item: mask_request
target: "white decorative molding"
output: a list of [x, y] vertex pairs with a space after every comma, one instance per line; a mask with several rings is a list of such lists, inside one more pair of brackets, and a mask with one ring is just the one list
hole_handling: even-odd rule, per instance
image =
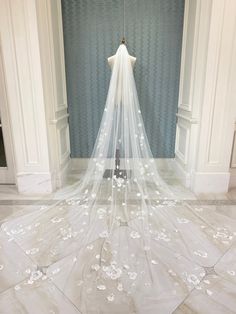
[[196, 65], [196, 57], [198, 41], [199, 31], [200, 14], [201, 6], [201, 1], [195, 0], [185, 0], [184, 22], [183, 33], [182, 47], [180, 79], [179, 92], [179, 103], [178, 108], [191, 113], [192, 109], [193, 91], [194, 85]]
[[179, 103], [178, 106], [179, 109], [183, 109], [182, 110], [191, 112], [191, 105], [188, 103]]
[[183, 119], [191, 124], [195, 124], [199, 123], [198, 119], [190, 117], [187, 116], [179, 113], [176, 113], [176, 116], [179, 118]]
[[68, 119], [69, 115], [70, 114], [66, 114], [64, 115], [59, 117], [55, 119], [50, 120], [51, 125], [52, 124], [56, 124], [65, 119]]
[[65, 66], [64, 53], [63, 34], [62, 21], [61, 2], [58, 0], [51, 0], [45, 2], [47, 10], [47, 16], [49, 29], [50, 42], [51, 54], [51, 58], [53, 69], [53, 78], [54, 90], [56, 97], [55, 109], [55, 113], [59, 111], [63, 110], [67, 108], [66, 86], [65, 75]]
[[188, 156], [189, 144], [190, 132], [190, 128], [183, 123], [178, 122], [177, 126], [176, 137], [176, 148], [175, 153], [182, 162], [182, 163], [186, 165], [187, 164]]
[[[0, 2], [0, 24], [4, 63], [6, 69], [7, 93], [9, 97], [10, 114], [13, 128], [14, 145], [16, 153], [16, 174], [19, 191], [26, 191], [27, 175], [29, 184], [35, 184], [40, 186], [43, 181], [46, 193], [53, 190], [56, 184], [60, 186], [65, 175], [68, 165], [70, 152], [67, 105], [65, 77], [64, 52], [62, 26], [61, 5], [60, 0], [5, 0]], [[36, 191], [38, 186], [32, 186], [32, 191]], [[37, 182], [36, 175], [40, 176]], [[39, 186], [39, 191], [44, 191]]]
[[212, 6], [212, 12], [210, 28], [210, 35], [208, 51], [206, 74], [205, 90], [203, 102], [201, 124], [200, 142], [199, 149], [199, 161], [198, 166], [200, 171], [226, 171], [229, 166], [229, 160], [231, 148], [232, 129], [233, 117], [231, 113], [232, 102], [228, 99], [231, 74], [232, 62], [233, 46], [235, 34], [235, 17], [236, 1], [230, 1], [214, 0]]
[[[217, 85], [219, 81], [219, 70], [221, 58], [221, 54], [223, 51], [222, 41], [223, 37], [223, 29], [224, 25], [223, 21], [225, 12], [225, 1], [223, 1], [224, 5], [223, 6], [219, 4], [215, 10], [217, 22], [217, 26], [218, 27], [214, 26], [214, 40], [210, 41], [210, 45], [211, 51], [209, 58], [208, 78], [210, 78], [208, 88], [210, 95], [206, 94], [208, 98], [207, 98], [209, 114], [207, 130], [208, 131], [205, 135], [207, 139], [206, 156], [206, 162], [209, 164], [220, 164], [220, 147], [214, 143], [217, 136], [217, 141], [220, 141], [219, 136], [222, 137], [222, 132], [221, 132], [223, 124], [222, 109], [222, 102], [220, 103], [216, 101], [217, 93], [218, 92]], [[221, 88], [219, 92], [221, 95], [224, 93], [225, 89]], [[218, 3], [216, 1], [213, 6], [216, 4]], [[217, 113], [217, 109], [219, 110]]]
[[[39, 30], [39, 34], [41, 58], [42, 70], [44, 86], [44, 95], [46, 110], [46, 116], [48, 124], [48, 132], [50, 144], [50, 163], [55, 175], [56, 184], [59, 188], [62, 185], [63, 181], [66, 176], [66, 172], [68, 168], [70, 157], [70, 151], [69, 132], [68, 119], [69, 115], [67, 111], [66, 83], [65, 78], [64, 49], [62, 24], [61, 5], [60, 0], [36, 0]], [[49, 36], [44, 36], [46, 32]]]
[[42, 89], [39, 50], [37, 31], [37, 21], [35, 11], [35, 6], [34, 1], [26, 0], [9, 0], [9, 6], [11, 26], [13, 37], [14, 53], [16, 60], [17, 76], [18, 80], [20, 100], [19, 105], [19, 117], [22, 127], [22, 139], [24, 143], [22, 146], [24, 154], [24, 162], [26, 166], [39, 167], [37, 168], [48, 166], [47, 156], [47, 152], [45, 149], [45, 144], [47, 147], [47, 138], [45, 126], [45, 116]]
[[[35, 0], [5, 0], [0, 2], [0, 23], [2, 54], [6, 80], [6, 86], [11, 124], [14, 150], [15, 154], [16, 176], [16, 183], [20, 192], [24, 191], [27, 184], [27, 179], [30, 187], [36, 194], [37, 190], [41, 192], [50, 193], [54, 189], [54, 185], [52, 181], [52, 172], [50, 168], [49, 151], [43, 87], [39, 46], [38, 30]], [[38, 181], [35, 174], [47, 179]], [[37, 184], [43, 181], [48, 183], [42, 184], [38, 190]], [[33, 175], [34, 179], [30, 180]]]
[[234, 129], [234, 121], [236, 114], [235, 74], [236, 66], [235, 58], [236, 48], [236, 2], [232, 0], [224, 1], [220, 0], [213, 1], [208, 50], [208, 62], [207, 62], [205, 87], [201, 121], [201, 130], [199, 138], [199, 148], [197, 162], [193, 183], [193, 190], [197, 193], [203, 192], [222, 193], [227, 192], [230, 181], [230, 173], [229, 169]]
[[175, 152], [176, 156], [175, 165], [176, 171], [183, 184], [188, 187], [190, 186], [191, 174], [195, 165], [195, 160], [196, 156], [200, 116], [200, 111], [202, 103], [202, 96], [204, 84], [205, 69], [208, 31], [209, 25], [209, 18], [211, 11], [211, 0], [209, 0], [203, 4], [203, 0], [187, 0], [185, 3], [184, 24], [182, 50], [180, 78], [179, 97], [178, 113], [176, 114], [177, 120]]
[[[185, 17], [187, 20], [184, 24], [186, 28], [184, 35], [180, 85], [179, 108], [177, 115], [178, 121], [176, 139], [176, 164], [183, 182], [190, 185], [191, 189], [196, 193], [207, 192], [226, 192], [229, 182], [229, 166], [233, 132], [232, 128], [236, 114], [235, 97], [235, 74], [236, 70], [234, 58], [236, 51], [235, 47], [236, 21], [236, 2], [232, 0], [199, 0], [197, 1], [186, 1], [186, 7], [187, 13]], [[189, 135], [187, 159], [185, 153], [187, 133]]]

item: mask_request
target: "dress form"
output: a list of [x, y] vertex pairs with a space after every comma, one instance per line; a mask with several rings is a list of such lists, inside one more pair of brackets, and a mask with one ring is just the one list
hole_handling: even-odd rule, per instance
[[[114, 56], [111, 56], [107, 59], [108, 61], [109, 66], [112, 68], [114, 64], [116, 56], [117, 55], [112, 55]], [[130, 56], [131, 63], [132, 67], [134, 66], [136, 59], [136, 57]]]
[[[122, 103], [123, 101], [123, 94], [124, 86], [123, 75], [122, 70], [117, 77], [116, 90], [116, 104], [118, 105]], [[120, 49], [124, 51], [125, 51], [125, 56], [129, 58], [132, 67], [132, 69], [134, 65], [136, 60], [136, 57], [130, 56], [126, 48], [126, 45], [122, 42], [119, 48], [120, 51]], [[115, 54], [107, 59], [108, 61], [108, 63], [112, 71], [117, 57], [117, 54]], [[128, 57], [127, 55], [128, 53]], [[118, 66], [120, 66], [119, 64]], [[127, 66], [127, 63], [126, 64]]]

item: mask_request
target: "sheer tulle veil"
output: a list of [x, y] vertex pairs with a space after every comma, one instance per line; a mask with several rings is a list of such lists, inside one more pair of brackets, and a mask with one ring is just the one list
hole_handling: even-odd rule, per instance
[[[209, 266], [217, 259], [219, 249], [214, 242], [215, 228], [211, 226], [193, 209], [183, 202], [178, 201], [159, 175], [148, 142], [140, 109], [133, 72], [133, 65], [125, 44], [121, 44], [115, 54], [108, 94], [100, 127], [92, 155], [89, 161], [88, 168], [80, 182], [74, 186], [70, 196], [50, 206], [44, 206], [38, 211], [9, 220], [2, 225], [1, 236], [6, 238], [8, 244], [14, 243], [19, 251], [17, 257], [20, 264], [25, 265], [23, 261], [26, 256], [32, 266], [21, 266], [22, 270], [16, 269], [25, 279], [18, 289], [24, 289], [25, 285], [34, 285], [42, 281], [53, 282], [67, 298], [73, 302], [81, 313], [93, 314], [138, 313], [144, 314], [170, 313], [187, 292], [199, 284], [205, 273], [202, 266]], [[171, 311], [165, 307], [167, 297]], [[16, 284], [17, 280], [12, 279], [12, 284]], [[14, 270], [10, 270], [13, 277]]]

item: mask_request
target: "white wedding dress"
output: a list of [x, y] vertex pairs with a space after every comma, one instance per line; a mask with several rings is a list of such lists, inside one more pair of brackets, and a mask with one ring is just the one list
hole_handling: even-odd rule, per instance
[[[25, 289], [32, 292], [46, 283], [52, 284], [69, 300], [75, 305], [75, 313], [92, 314], [128, 314], [137, 313], [141, 314], [172, 313], [192, 288], [198, 286], [205, 274], [204, 268], [214, 265], [221, 253], [229, 247], [235, 235], [235, 225], [223, 215], [215, 214], [210, 216], [207, 211], [199, 206], [192, 208], [182, 201], [177, 199], [159, 176], [151, 152], [143, 124], [133, 73], [133, 59], [129, 55], [125, 45], [121, 44], [112, 60], [112, 72], [108, 94], [103, 116], [94, 149], [86, 172], [81, 181], [75, 186], [70, 196], [51, 206], [44, 206], [38, 211], [7, 220], [2, 226], [1, 238], [5, 255], [2, 265], [2, 280], [15, 290], [13, 294], [0, 298], [0, 307], [7, 304], [10, 314], [16, 302], [22, 302]], [[33, 313], [50, 313], [43, 310], [35, 296]], [[20, 313], [30, 312], [26, 309]]]

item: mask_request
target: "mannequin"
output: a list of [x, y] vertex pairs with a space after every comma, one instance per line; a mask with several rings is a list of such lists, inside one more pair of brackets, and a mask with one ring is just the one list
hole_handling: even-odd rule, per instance
[[[115, 170], [111, 170], [111, 169], [105, 171], [104, 175], [105, 179], [107, 177], [111, 177], [115, 174], [116, 178], [126, 178], [127, 176], [127, 171], [124, 169], [120, 169], [120, 151], [118, 147], [117, 147], [116, 151], [115, 160]], [[122, 95], [122, 81], [118, 80], [117, 91], [117, 99], [119, 99], [118, 103], [121, 103]], [[113, 55], [107, 59], [108, 61], [109, 66], [110, 66], [112, 70], [115, 62], [116, 56], [117, 55]], [[132, 69], [134, 65], [137, 58], [129, 55], [132, 67]], [[125, 42], [124, 37], [120, 45], [124, 45], [125, 47]]]
[[[116, 55], [114, 55], [112, 56], [107, 59], [108, 61], [108, 63], [111, 68], [113, 67]], [[135, 63], [136, 59], [136, 57], [130, 56], [130, 58], [132, 66], [133, 67]], [[122, 44], [124, 45], [123, 41]]]

